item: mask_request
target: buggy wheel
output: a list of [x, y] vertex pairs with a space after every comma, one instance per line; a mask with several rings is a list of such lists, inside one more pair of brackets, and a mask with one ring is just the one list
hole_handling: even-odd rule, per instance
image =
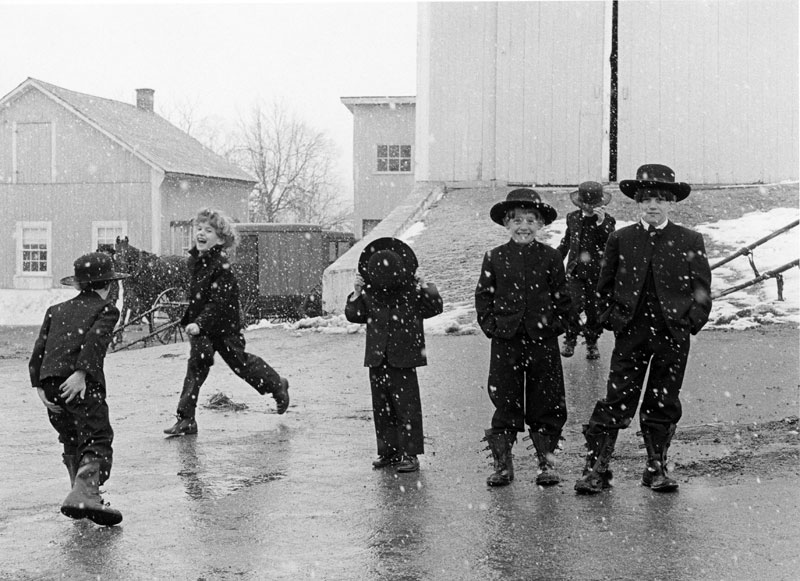
[[183, 333], [178, 323], [188, 303], [183, 301], [183, 290], [173, 287], [165, 290], [156, 298], [151, 309], [152, 315], [151, 320], [150, 335], [161, 343], [166, 344], [183, 340]]

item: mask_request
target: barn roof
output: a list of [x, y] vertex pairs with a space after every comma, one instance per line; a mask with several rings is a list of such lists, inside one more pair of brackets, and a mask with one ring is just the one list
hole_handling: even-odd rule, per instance
[[34, 87], [117, 141], [126, 148], [149, 164], [168, 173], [224, 179], [255, 183], [255, 179], [246, 172], [210, 150], [198, 141], [157, 114], [134, 105], [69, 90], [33, 78], [29, 78], [13, 91], [1, 99], [2, 103]]

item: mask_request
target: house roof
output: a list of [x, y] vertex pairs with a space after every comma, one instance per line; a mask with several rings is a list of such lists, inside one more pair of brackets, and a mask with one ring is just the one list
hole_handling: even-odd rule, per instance
[[415, 96], [362, 96], [358, 97], [341, 97], [340, 100], [352, 113], [355, 106], [366, 105], [415, 105], [416, 100]]
[[64, 106], [107, 135], [150, 165], [169, 173], [224, 179], [255, 183], [255, 179], [246, 172], [218, 155], [189, 135], [155, 113], [130, 104], [68, 90], [33, 78], [29, 78], [0, 100], [0, 105], [32, 88], [36, 88], [55, 101]]

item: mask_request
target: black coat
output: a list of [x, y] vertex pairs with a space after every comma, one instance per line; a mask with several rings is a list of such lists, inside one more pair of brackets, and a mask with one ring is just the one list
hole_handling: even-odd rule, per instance
[[[611, 216], [606, 214], [602, 224], [597, 225], [597, 217], [593, 216], [584, 220], [581, 209], [568, 214], [566, 218], [567, 227], [564, 236], [557, 248], [564, 259], [568, 258], [565, 272], [568, 277], [573, 276], [590, 280], [599, 277], [604, 250], [609, 236], [615, 229], [616, 220]], [[584, 247], [589, 254], [585, 257], [581, 258], [581, 233], [584, 228]], [[583, 266], [576, 271], [581, 262]]]
[[189, 298], [189, 304], [180, 322], [184, 326], [194, 322], [200, 326], [200, 335], [211, 336], [221, 336], [241, 333], [241, 322], [238, 284], [226, 254], [222, 247], [217, 245], [202, 255], [195, 248], [191, 249], [188, 265], [191, 275]]
[[512, 338], [522, 324], [532, 338], [549, 338], [563, 333], [571, 302], [566, 287], [566, 280], [562, 257], [556, 249], [536, 241], [526, 245], [510, 241], [486, 253], [475, 293], [475, 305], [478, 322], [487, 337]]
[[112, 339], [113, 331], [119, 317], [119, 311], [111, 301], [101, 298], [95, 291], [82, 291], [79, 295], [67, 301], [51, 306], [47, 310], [29, 362], [29, 370], [32, 387], [41, 387], [41, 380], [51, 377], [69, 377], [75, 370], [83, 370], [93, 380], [105, 386], [105, 380], [103, 368], [105, 355]]
[[[711, 274], [702, 235], [690, 229], [669, 222], [655, 238], [655, 246], [652, 256], [652, 270], [657, 296], [667, 325], [673, 335], [678, 338], [697, 333], [707, 322], [712, 304], [710, 291]], [[606, 328], [618, 332], [624, 329], [634, 316], [644, 288], [648, 267], [647, 248], [649, 244], [649, 234], [640, 221], [612, 233], [609, 237], [605, 252], [605, 258], [598, 284], [598, 289], [604, 309], [601, 321]]]
[[348, 321], [355, 323], [366, 324], [365, 366], [372, 367], [380, 365], [385, 360], [391, 366], [401, 368], [413, 368], [427, 365], [423, 320], [440, 314], [443, 310], [443, 302], [435, 285], [429, 283], [422, 288], [417, 285], [409, 286], [407, 290], [400, 292], [392, 301], [380, 300], [366, 291], [354, 298], [352, 292], [348, 299], [345, 309], [345, 316]]

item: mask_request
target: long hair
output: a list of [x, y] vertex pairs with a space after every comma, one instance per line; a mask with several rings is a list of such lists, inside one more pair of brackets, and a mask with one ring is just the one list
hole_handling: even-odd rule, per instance
[[194, 223], [196, 225], [200, 223], [208, 223], [216, 231], [217, 235], [223, 242], [222, 246], [226, 249], [233, 249], [238, 243], [238, 235], [236, 230], [233, 225], [234, 223], [232, 219], [217, 209], [205, 208], [199, 210], [195, 218]]

